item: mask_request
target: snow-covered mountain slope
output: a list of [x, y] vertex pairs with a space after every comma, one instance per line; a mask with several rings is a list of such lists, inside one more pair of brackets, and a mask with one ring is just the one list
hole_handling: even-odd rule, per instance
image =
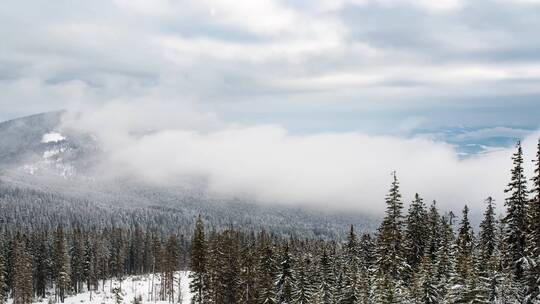
[[88, 168], [89, 163], [99, 150], [97, 143], [88, 134], [66, 133], [60, 129], [62, 112], [50, 112], [12, 120], [0, 124], [0, 168], [4, 175], [11, 171], [21, 171], [33, 175], [43, 174], [60, 176], [66, 178], [74, 175], [78, 171]]
[[[167, 210], [186, 223], [191, 223], [200, 213], [208, 220], [208, 224], [218, 228], [232, 224], [240, 228], [266, 228], [278, 233], [296, 233], [302, 237], [329, 237], [344, 236], [349, 224], [355, 224], [359, 230], [372, 230], [378, 219], [353, 212], [342, 213], [298, 208], [291, 206], [276, 205], [271, 202], [260, 204], [246, 198], [230, 196], [224, 197], [207, 192], [204, 182], [187, 185], [161, 185], [151, 184], [127, 178], [110, 180], [101, 178], [98, 170], [94, 170], [103, 152], [97, 140], [90, 134], [82, 134], [61, 128], [62, 111], [36, 115], [0, 123], [0, 199], [3, 193], [9, 193], [0, 203], [13, 205], [18, 202], [51, 201], [50, 197], [63, 202], [63, 209], [54, 209], [62, 212], [69, 203], [89, 202], [98, 206], [113, 206], [117, 208], [143, 208], [149, 212]], [[84, 217], [93, 218], [99, 217], [87, 214]], [[12, 191], [12, 189], [22, 189], [26, 191]]]

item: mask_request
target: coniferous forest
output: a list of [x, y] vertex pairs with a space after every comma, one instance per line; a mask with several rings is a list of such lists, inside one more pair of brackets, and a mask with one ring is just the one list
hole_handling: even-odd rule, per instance
[[32, 228], [3, 212], [0, 219], [0, 304], [12, 299], [14, 304], [26, 304], [40, 298], [48, 298], [60, 303], [73, 294], [113, 287], [104, 285], [107, 279], [114, 278], [121, 281], [127, 276], [146, 273], [161, 281], [161, 288], [155, 291], [157, 299], [175, 302], [174, 289], [178, 287], [173, 274], [180, 270], [190, 270], [190, 286], [193, 303], [305, 304], [403, 303], [540, 303], [540, 141], [536, 158], [534, 176], [526, 178], [524, 171], [525, 160], [519, 143], [515, 152], [504, 204], [498, 208], [504, 212], [499, 214], [492, 198], [486, 198], [483, 218], [478, 228], [469, 219], [469, 208], [464, 205], [460, 214], [439, 210], [435, 202], [425, 202], [418, 193], [408, 205], [401, 195], [398, 177], [395, 173], [385, 200], [386, 212], [377, 230], [369, 233], [357, 233], [352, 225], [349, 233], [340, 240], [305, 238], [297, 235], [286, 236], [268, 231], [250, 231], [236, 226], [218, 230], [205, 224], [203, 215], [196, 219], [195, 230], [187, 234], [149, 228], [136, 222], [116, 227], [65, 226]]

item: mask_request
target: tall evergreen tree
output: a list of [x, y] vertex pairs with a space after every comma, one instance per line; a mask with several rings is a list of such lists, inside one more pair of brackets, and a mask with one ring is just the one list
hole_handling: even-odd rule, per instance
[[204, 229], [204, 225], [200, 215], [196, 223], [196, 225], [192, 240], [191, 255], [190, 289], [192, 294], [192, 303], [199, 304], [207, 303], [206, 296], [206, 282], [205, 282], [207, 275], [207, 248]]
[[335, 274], [333, 270], [333, 267], [331, 259], [327, 249], [324, 247], [320, 261], [319, 272], [320, 270], [321, 279], [319, 288], [320, 298], [322, 304], [333, 304], [334, 296]]
[[277, 286], [277, 304], [289, 304], [293, 302], [292, 293], [294, 282], [293, 272], [292, 271], [293, 265], [292, 257], [290, 253], [289, 245], [287, 243], [283, 250], [280, 265], [280, 272], [278, 277]]
[[451, 282], [452, 284], [450, 294], [450, 298], [452, 302], [461, 303], [467, 303], [470, 299], [470, 289], [469, 282], [471, 282], [471, 276], [474, 271], [473, 267], [474, 263], [473, 256], [473, 251], [474, 245], [472, 228], [469, 221], [468, 216], [469, 208], [465, 206], [462, 213], [462, 217], [459, 228], [456, 243], [456, 274]]
[[30, 304], [32, 301], [33, 288], [32, 273], [32, 260], [27, 247], [25, 236], [17, 235], [14, 245], [13, 256], [13, 304]]
[[521, 143], [517, 142], [517, 152], [512, 157], [514, 167], [511, 169], [511, 180], [505, 192], [509, 194], [505, 202], [507, 209], [507, 213], [504, 220], [506, 224], [506, 229], [504, 237], [504, 241], [508, 244], [508, 250], [505, 261], [505, 266], [512, 269], [516, 280], [522, 280], [524, 271], [523, 267], [526, 247], [527, 223], [527, 207], [528, 201], [527, 180], [524, 173], [523, 161], [523, 153]]
[[260, 238], [259, 257], [257, 269], [258, 275], [257, 280], [258, 304], [273, 304], [277, 303], [275, 282], [277, 274], [277, 267], [275, 261], [273, 247], [265, 234], [263, 233]]
[[526, 282], [527, 286], [526, 295], [528, 303], [532, 303], [535, 301], [540, 303], [540, 139], [538, 143], [536, 158], [533, 162], [534, 164], [534, 175], [532, 179], [533, 186], [531, 190], [532, 197], [529, 204], [528, 215], [527, 253]]
[[69, 291], [71, 270], [70, 263], [70, 258], [68, 253], [64, 231], [62, 227], [58, 227], [55, 235], [54, 250], [54, 266], [55, 288], [56, 290], [55, 295], [57, 299], [64, 303], [65, 298]]
[[[497, 244], [496, 233], [496, 227], [495, 210], [494, 201], [492, 197], [488, 197], [486, 200], [487, 207], [484, 213], [484, 217], [480, 225], [479, 244], [480, 255], [481, 255], [480, 259], [483, 261], [489, 261], [492, 257], [496, 248]], [[487, 264], [482, 262], [480, 266], [483, 269]]]
[[407, 227], [405, 231], [405, 246], [408, 265], [410, 266], [412, 272], [416, 272], [424, 255], [429, 237], [427, 212], [422, 198], [417, 193], [410, 206], [407, 218]]
[[7, 299], [7, 280], [6, 263], [4, 253], [4, 248], [5, 244], [3, 242], [2, 238], [0, 238], [0, 304], [5, 304]]
[[404, 255], [403, 242], [403, 214], [402, 216], [403, 205], [399, 188], [399, 182], [397, 178], [396, 172], [393, 172], [393, 179], [390, 190], [386, 198], [386, 209], [385, 216], [378, 230], [376, 245], [377, 268], [384, 276], [389, 275], [392, 281], [400, 279], [403, 272], [407, 267]]

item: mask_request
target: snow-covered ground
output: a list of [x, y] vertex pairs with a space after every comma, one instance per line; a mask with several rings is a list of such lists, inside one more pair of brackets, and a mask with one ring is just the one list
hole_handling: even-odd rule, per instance
[[[144, 275], [140, 276], [131, 276], [126, 278], [121, 282], [122, 302], [127, 304], [134, 303], [135, 298], [141, 296], [143, 303], [152, 303], [165, 304], [171, 302], [165, 301], [160, 301], [151, 296], [152, 290], [152, 275]], [[64, 304], [79, 304], [83, 303], [100, 304], [115, 304], [115, 295], [111, 292], [112, 288], [121, 286], [117, 280], [106, 281], [103, 289], [100, 281], [99, 291], [87, 292], [67, 297]], [[191, 296], [189, 290], [189, 283], [188, 272], [178, 272], [175, 277], [175, 288], [174, 303], [188, 304], [191, 300]], [[50, 299], [52, 304], [54, 301], [54, 294], [51, 293], [50, 298], [39, 299], [33, 303], [48, 304]], [[157, 293], [160, 289], [159, 276], [154, 277], [154, 292]], [[179, 301], [178, 286], [178, 279], [180, 279], [181, 293], [181, 302]], [[13, 299], [9, 299], [7, 304], [12, 304]]]

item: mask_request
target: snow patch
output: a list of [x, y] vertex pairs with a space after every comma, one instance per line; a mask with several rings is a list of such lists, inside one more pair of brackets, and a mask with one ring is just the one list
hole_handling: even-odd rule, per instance
[[[122, 303], [132, 303], [135, 297], [141, 297], [142, 303], [165, 304], [170, 304], [170, 302], [158, 300], [157, 294], [160, 289], [160, 278], [158, 273], [152, 281], [152, 274], [146, 274], [148, 275], [130, 276], [120, 282], [117, 280], [108, 280], [105, 282], [100, 281], [99, 290], [91, 292], [87, 291], [76, 295], [66, 297], [64, 304], [115, 304], [115, 300], [112, 288], [117, 287], [121, 287], [121, 292], [123, 299]], [[175, 303], [187, 304], [191, 303], [191, 295], [189, 289], [189, 271], [180, 271], [175, 274], [175, 289], [174, 293]], [[50, 303], [49, 299], [54, 303], [54, 289], [48, 290], [48, 298], [33, 299], [33, 304], [45, 304]], [[7, 304], [13, 304], [13, 299], [8, 299]], [[151, 286], [154, 281], [154, 287]]]
[[62, 141], [66, 139], [63, 135], [57, 132], [50, 132], [52, 133], [47, 133], [43, 135], [41, 142], [44, 143], [54, 143]]

